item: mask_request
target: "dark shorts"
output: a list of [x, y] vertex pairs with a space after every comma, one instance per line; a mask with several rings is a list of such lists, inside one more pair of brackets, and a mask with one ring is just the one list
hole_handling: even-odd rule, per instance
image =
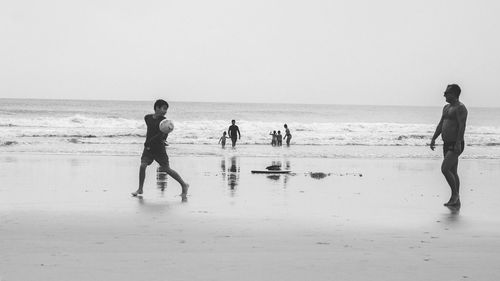
[[144, 148], [141, 158], [141, 163], [148, 165], [152, 164], [154, 160], [155, 161], [163, 167], [169, 167], [169, 161], [168, 156], [165, 149], [152, 150], [148, 150]]
[[[451, 151], [454, 152], [455, 152], [455, 148], [456, 142], [444, 142], [443, 147], [443, 155], [446, 156], [447, 152]], [[461, 143], [461, 151], [457, 153], [460, 155], [464, 150], [465, 146], [465, 142], [463, 140]]]

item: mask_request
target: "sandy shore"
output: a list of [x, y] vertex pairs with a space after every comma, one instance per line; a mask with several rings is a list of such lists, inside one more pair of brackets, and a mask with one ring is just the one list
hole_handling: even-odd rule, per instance
[[[459, 168], [462, 182], [462, 208], [458, 212], [441, 206], [449, 198], [449, 190], [439, 170], [440, 160], [365, 160], [243, 158], [235, 156], [171, 158], [171, 164], [191, 185], [188, 203], [181, 203], [179, 185], [169, 178], [166, 190], [162, 191], [156, 186], [155, 165], [148, 169], [144, 196], [141, 200], [128, 195], [137, 188], [138, 157], [43, 155], [18, 155], [0, 153], [0, 280], [314, 280], [499, 280], [500, 232], [498, 177], [499, 163], [494, 160], [463, 160]], [[250, 174], [250, 170], [259, 169], [271, 164], [273, 160], [289, 166], [296, 174], [277, 177]], [[312, 178], [309, 172], [321, 172], [328, 175], [321, 179]]]

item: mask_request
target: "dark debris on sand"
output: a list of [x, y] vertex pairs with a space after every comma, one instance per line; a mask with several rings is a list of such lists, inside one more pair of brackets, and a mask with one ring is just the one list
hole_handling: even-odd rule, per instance
[[309, 176], [315, 179], [322, 179], [328, 176], [334, 175], [337, 176], [348, 176], [363, 177], [363, 174], [359, 173], [333, 173], [315, 172], [309, 172]]

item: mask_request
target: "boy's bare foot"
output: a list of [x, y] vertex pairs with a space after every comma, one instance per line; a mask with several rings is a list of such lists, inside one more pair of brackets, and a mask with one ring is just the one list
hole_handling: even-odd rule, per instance
[[142, 190], [138, 190], [135, 192], [131, 193], [131, 194], [133, 197], [142, 196], [143, 192]]
[[182, 192], [180, 196], [181, 196], [183, 202], [186, 202], [187, 200], [187, 195], [189, 187], [189, 184], [185, 183], [186, 184], [182, 185]]

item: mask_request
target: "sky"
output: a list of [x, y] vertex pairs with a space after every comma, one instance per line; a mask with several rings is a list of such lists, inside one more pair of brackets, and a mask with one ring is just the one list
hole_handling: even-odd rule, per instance
[[500, 1], [428, 0], [411, 1], [395, 0], [298, 1], [292, 0], [260, 0], [244, 1], [226, 0], [140, 1], [120, 0], [54, 1], [17, 0], [0, 2], [0, 98], [102, 99], [109, 100], [148, 100], [164, 98], [170, 101], [237, 102], [402, 105], [441, 105], [444, 101], [442, 94], [447, 84], [458, 83], [462, 88], [461, 100], [468, 106], [500, 107], [497, 81], [500, 76], [500, 28]]

